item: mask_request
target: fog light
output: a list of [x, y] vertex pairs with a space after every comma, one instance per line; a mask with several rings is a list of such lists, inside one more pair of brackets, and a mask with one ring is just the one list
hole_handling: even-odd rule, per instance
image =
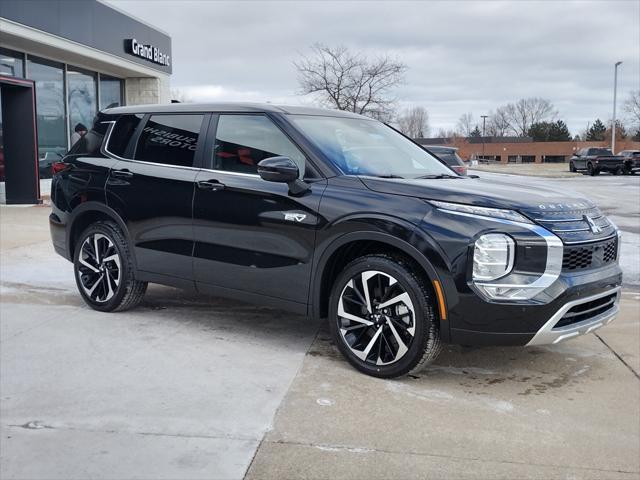
[[508, 274], [513, 268], [515, 252], [515, 242], [511, 237], [505, 234], [493, 233], [483, 235], [476, 240], [474, 249], [473, 266], [473, 281], [490, 281], [498, 279]]

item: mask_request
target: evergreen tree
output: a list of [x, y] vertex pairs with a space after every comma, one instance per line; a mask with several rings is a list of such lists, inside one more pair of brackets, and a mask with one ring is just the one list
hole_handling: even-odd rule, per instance
[[561, 120], [552, 123], [549, 130], [548, 141], [571, 141], [571, 135], [565, 122]]
[[476, 125], [474, 129], [470, 132], [469, 137], [474, 138], [479, 138], [483, 135], [482, 134], [478, 126]]
[[605, 134], [607, 129], [600, 119], [596, 119], [593, 125], [588, 129], [586, 140], [589, 141], [603, 141], [605, 138]]
[[552, 125], [550, 122], [543, 121], [532, 124], [527, 133], [528, 136], [532, 138], [534, 142], [544, 142], [548, 141]]

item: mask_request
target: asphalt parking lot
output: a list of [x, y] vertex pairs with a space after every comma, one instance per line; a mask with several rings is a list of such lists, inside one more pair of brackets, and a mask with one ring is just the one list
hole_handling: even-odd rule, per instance
[[[624, 231], [622, 257], [625, 279], [620, 315], [612, 324], [594, 334], [555, 346], [528, 348], [447, 347], [438, 360], [419, 375], [392, 381], [369, 378], [350, 368], [331, 344], [325, 326], [295, 315], [225, 300], [196, 297], [171, 288], [151, 286], [142, 307], [126, 313], [104, 314], [87, 309], [76, 292], [71, 265], [53, 253], [48, 241], [47, 207], [0, 207], [0, 478], [250, 478], [254, 479], [313, 478], [640, 478], [640, 177], [578, 177], [561, 179], [513, 178], [507, 179], [582, 191], [591, 197]], [[497, 174], [481, 173], [481, 177], [505, 179]]]

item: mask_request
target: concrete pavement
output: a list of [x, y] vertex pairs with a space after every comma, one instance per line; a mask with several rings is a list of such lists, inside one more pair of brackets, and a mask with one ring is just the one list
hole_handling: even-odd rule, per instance
[[142, 307], [126, 313], [105, 314], [88, 309], [76, 292], [71, 265], [53, 252], [48, 240], [47, 208], [1, 207], [1, 249], [0, 356], [0, 478], [221, 478], [242, 478], [256, 450], [301, 363], [318, 327], [315, 323], [293, 315], [229, 301], [191, 296], [175, 289], [151, 286]]
[[390, 381], [356, 375], [331, 344], [326, 331], [321, 332], [309, 353], [276, 418], [274, 427], [263, 440], [247, 476], [252, 479], [307, 478], [311, 479], [464, 478], [640, 478], [640, 387], [638, 347], [640, 328], [636, 294], [624, 294], [620, 318], [598, 333], [555, 346], [524, 348], [478, 348], [448, 347], [438, 359], [419, 376]]

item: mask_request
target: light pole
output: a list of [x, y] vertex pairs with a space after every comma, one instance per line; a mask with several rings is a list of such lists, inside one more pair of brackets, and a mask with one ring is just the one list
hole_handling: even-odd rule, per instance
[[616, 107], [617, 85], [617, 76], [618, 66], [622, 64], [622, 60], [615, 63], [614, 70], [614, 79], [613, 102], [613, 107], [612, 130], [612, 135], [611, 146], [612, 154], [616, 155], [615, 154], [616, 127]]
[[484, 161], [485, 157], [485, 135], [486, 121], [487, 115], [482, 115], [481, 117], [483, 120], [482, 140], [482, 157]]

